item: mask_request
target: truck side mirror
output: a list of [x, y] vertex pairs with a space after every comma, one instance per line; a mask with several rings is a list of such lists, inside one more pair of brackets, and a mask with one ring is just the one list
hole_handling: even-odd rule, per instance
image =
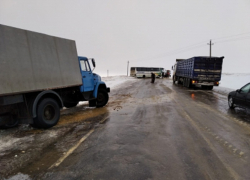
[[96, 67], [95, 63], [95, 59], [92, 59], [92, 63], [93, 67]]
[[173, 67], [172, 65], [172, 69], [173, 71]]

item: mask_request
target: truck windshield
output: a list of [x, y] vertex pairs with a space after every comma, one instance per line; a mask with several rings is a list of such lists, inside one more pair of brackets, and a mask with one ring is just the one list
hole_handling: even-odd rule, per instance
[[80, 61], [80, 63], [82, 71], [90, 71], [90, 69], [89, 65], [87, 61], [82, 61], [84, 60]]

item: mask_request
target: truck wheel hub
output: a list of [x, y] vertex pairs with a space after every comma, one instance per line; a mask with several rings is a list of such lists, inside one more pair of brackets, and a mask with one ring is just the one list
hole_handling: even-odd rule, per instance
[[100, 102], [104, 100], [104, 95], [103, 94], [99, 94], [98, 99], [99, 103]]
[[44, 118], [47, 120], [52, 120], [53, 119], [55, 115], [55, 111], [52, 105], [47, 105], [44, 110]]

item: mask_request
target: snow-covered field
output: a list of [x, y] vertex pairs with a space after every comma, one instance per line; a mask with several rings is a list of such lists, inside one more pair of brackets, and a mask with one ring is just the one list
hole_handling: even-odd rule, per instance
[[249, 73], [245, 74], [237, 73], [223, 73], [222, 76], [219, 87], [214, 87], [214, 91], [224, 94], [228, 94], [229, 92], [234, 91], [237, 89], [239, 89], [245, 85], [246, 84], [250, 82], [250, 75]]
[[241, 73], [243, 74], [237, 73], [223, 73], [222, 76], [220, 83], [220, 86], [223, 87], [234, 89], [239, 89], [246, 84], [250, 82], [250, 73], [245, 74]]

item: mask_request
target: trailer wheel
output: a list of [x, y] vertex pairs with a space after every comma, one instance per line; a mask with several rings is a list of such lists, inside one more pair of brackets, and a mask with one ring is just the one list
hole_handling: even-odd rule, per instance
[[180, 77], [177, 77], [177, 83], [180, 84], [181, 84]]
[[58, 104], [54, 99], [50, 98], [45, 98], [40, 101], [37, 106], [37, 116], [34, 120], [34, 123], [35, 127], [42, 128], [49, 128], [57, 124], [59, 120], [60, 116], [60, 109]]
[[183, 78], [183, 85], [182, 83], [183, 87], [186, 87], [186, 78]]
[[106, 90], [104, 89], [99, 89], [98, 91], [96, 103], [96, 107], [102, 107], [106, 105], [109, 99], [109, 96]]
[[188, 79], [187, 86], [189, 88], [193, 87], [192, 86], [192, 83], [191, 85], [192, 81], [191, 79]]
[[65, 102], [63, 103], [66, 108], [71, 108], [76, 106], [79, 102], [71, 103]]

